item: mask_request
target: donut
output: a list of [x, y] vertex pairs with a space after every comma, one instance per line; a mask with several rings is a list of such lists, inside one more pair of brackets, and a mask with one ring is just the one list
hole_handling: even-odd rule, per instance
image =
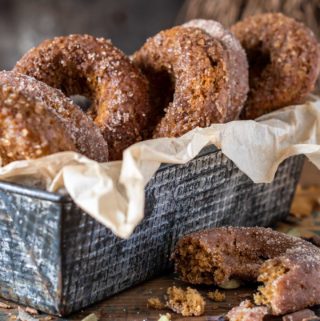
[[184, 27], [200, 28], [201, 29], [212, 37], [220, 41], [227, 53], [228, 64], [230, 65], [230, 72], [232, 73], [229, 78], [230, 93], [231, 91], [233, 93], [231, 97], [230, 106], [227, 110], [228, 114], [227, 121], [235, 120], [239, 116], [239, 112], [247, 99], [247, 94], [249, 90], [248, 71], [248, 63], [246, 54], [239, 41], [232, 33], [227, 30], [217, 21], [204, 19], [194, 19], [182, 25]]
[[227, 41], [220, 41], [198, 27], [178, 26], [161, 32], [149, 39], [132, 57], [134, 63], [139, 67], [149, 80], [150, 88], [150, 98], [152, 102], [153, 120], [150, 124], [153, 137], [176, 137], [180, 136], [196, 127], [206, 127], [214, 123], [222, 123], [237, 118], [243, 105], [247, 91], [248, 81], [245, 70], [242, 76], [239, 71], [245, 68], [245, 64], [240, 68], [234, 65], [236, 58], [230, 56], [235, 55], [241, 56], [240, 60], [245, 61], [245, 52], [232, 50], [228, 41], [232, 39], [233, 43], [238, 42], [230, 36]]
[[97, 127], [91, 119], [82, 112], [80, 108], [76, 105], [60, 91], [49, 86], [31, 77], [14, 72], [6, 71], [0, 72], [0, 157], [2, 166], [16, 160], [32, 159], [63, 151], [73, 151], [78, 152], [94, 160], [101, 162], [108, 161], [108, 145]]
[[175, 268], [181, 279], [192, 284], [211, 284], [222, 285], [232, 278], [248, 281], [257, 281], [262, 283], [254, 297], [255, 304], [269, 307], [270, 314], [279, 315], [299, 310], [320, 303], [320, 283], [314, 281], [320, 279], [320, 249], [307, 241], [265, 228], [253, 228], [223, 227], [195, 233], [186, 236], [179, 240], [172, 256], [175, 264]]
[[280, 13], [267, 13], [249, 17], [237, 23], [231, 27], [231, 30], [239, 40], [247, 54], [249, 62], [249, 80], [250, 90], [241, 117], [243, 119], [253, 119], [282, 107], [302, 102], [305, 98], [314, 88], [319, 72], [320, 51], [318, 43], [315, 36], [310, 29], [301, 23]]
[[108, 40], [87, 35], [70, 35], [63, 37], [59, 37], [45, 41], [25, 54], [16, 64], [14, 71], [26, 74], [46, 83], [52, 87], [60, 89], [68, 96], [81, 95], [91, 100], [92, 104], [87, 113], [100, 129], [109, 147], [109, 160], [116, 160], [121, 159], [123, 150], [132, 144], [143, 139], [148, 122], [150, 112], [147, 81], [141, 73], [120, 50], [114, 47]]

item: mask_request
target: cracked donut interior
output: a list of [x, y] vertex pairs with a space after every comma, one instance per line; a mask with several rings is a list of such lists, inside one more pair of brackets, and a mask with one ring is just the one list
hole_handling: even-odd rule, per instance
[[283, 265], [261, 255], [258, 251], [253, 255], [244, 250], [236, 250], [232, 244], [229, 249], [224, 242], [220, 248], [218, 244], [214, 250], [208, 251], [198, 240], [194, 241], [189, 239], [184, 242], [183, 246], [179, 246], [175, 254], [176, 270], [182, 279], [193, 284], [216, 284], [222, 286], [232, 278], [243, 280], [258, 281], [264, 284], [258, 287], [258, 292], [253, 296], [257, 305], [269, 305], [276, 289], [276, 281], [290, 270]]
[[224, 274], [223, 270], [219, 269], [218, 266], [220, 261], [219, 259], [219, 255], [214, 255], [210, 254], [197, 242], [189, 242], [189, 244], [185, 246], [181, 246], [176, 254], [179, 263], [176, 267], [178, 272], [182, 278], [193, 284], [207, 284], [220, 283], [224, 278]]
[[282, 264], [277, 262], [276, 263], [269, 259], [260, 269], [259, 274], [257, 281], [264, 284], [258, 287], [258, 292], [254, 296], [254, 302], [258, 305], [265, 305], [269, 307], [271, 306], [272, 299], [276, 290], [277, 292], [276, 285], [278, 280], [285, 274], [290, 270]]
[[174, 258], [176, 262], [176, 270], [182, 279], [193, 284], [216, 284], [222, 286], [231, 280], [229, 278], [244, 280], [256, 281], [258, 274], [258, 270], [265, 259], [262, 253], [257, 252], [255, 253], [235, 248], [234, 244], [227, 245], [227, 243], [216, 244], [214, 250], [208, 251], [207, 247], [198, 240], [189, 239], [184, 241], [184, 244], [178, 247], [174, 255]]

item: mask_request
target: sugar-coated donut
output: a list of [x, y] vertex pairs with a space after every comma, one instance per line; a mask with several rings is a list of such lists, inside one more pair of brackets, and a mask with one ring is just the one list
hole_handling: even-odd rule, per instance
[[92, 100], [92, 106], [88, 112], [100, 129], [109, 146], [109, 158], [113, 160], [122, 158], [122, 151], [133, 143], [143, 139], [145, 129], [148, 124], [148, 117], [150, 113], [147, 80], [122, 52], [113, 46], [111, 42], [102, 38], [97, 38], [87, 35], [69, 35], [71, 36], [59, 37], [45, 41], [25, 54], [16, 65], [14, 70], [31, 76], [46, 83], [51, 86], [60, 89], [67, 95], [83, 95]]
[[308, 93], [314, 89], [315, 83], [319, 73], [320, 53], [319, 45], [315, 36], [310, 29], [301, 23], [280, 13], [267, 13], [249, 17], [237, 23], [230, 28], [239, 40], [247, 53], [249, 64], [249, 79], [250, 89], [247, 101], [240, 118], [247, 119], [253, 119], [263, 114], [285, 106], [297, 103], [302, 102]]
[[31, 77], [13, 72], [3, 71], [0, 74], [0, 167], [15, 160], [32, 159], [62, 151], [76, 151], [83, 154], [88, 157], [97, 161], [108, 161], [108, 146], [100, 132], [91, 119], [84, 114], [78, 106], [74, 105], [72, 101], [61, 92]]
[[214, 38], [220, 41], [227, 52], [227, 56], [230, 73], [229, 80], [230, 91], [232, 92], [231, 99], [229, 103], [227, 121], [235, 120], [238, 116], [247, 98], [247, 94], [249, 90], [248, 73], [248, 63], [246, 54], [239, 41], [231, 32], [226, 29], [218, 21], [203, 19], [194, 19], [182, 25], [184, 27], [192, 27], [201, 29]]
[[221, 285], [233, 278], [244, 280], [258, 281], [264, 283], [259, 288], [253, 299], [257, 305], [266, 305], [272, 314], [279, 315], [299, 310], [320, 303], [320, 283], [316, 281], [320, 279], [320, 248], [304, 240], [265, 228], [250, 228], [224, 227], [216, 228], [188, 235], [179, 240], [172, 257], [175, 263], [175, 267], [182, 280], [195, 284], [214, 284]]
[[[177, 137], [196, 127], [206, 127], [214, 123], [223, 123], [236, 118], [240, 112], [243, 105], [247, 90], [247, 83], [246, 72], [240, 77], [238, 70], [239, 66], [235, 66], [233, 62], [237, 59], [230, 57], [239, 53], [231, 50], [231, 46], [226, 47], [223, 41], [221, 42], [210, 34], [197, 27], [178, 26], [168, 30], [162, 31], [148, 40], [133, 56], [133, 61], [149, 79], [151, 100], [153, 109], [154, 121], [151, 125], [153, 129], [153, 137]], [[245, 69], [245, 64], [240, 70]]]

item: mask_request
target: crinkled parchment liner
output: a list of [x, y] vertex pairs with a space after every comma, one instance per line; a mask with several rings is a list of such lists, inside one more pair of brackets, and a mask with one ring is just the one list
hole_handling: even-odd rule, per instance
[[110, 229], [119, 237], [127, 238], [142, 219], [144, 214], [144, 189], [147, 183], [162, 163], [173, 163], [177, 164], [186, 163], [197, 155], [207, 144], [214, 144], [245, 173], [256, 183], [271, 182], [280, 163], [288, 157], [299, 154], [305, 154], [319, 169], [320, 165], [320, 98], [312, 97], [306, 104], [288, 107], [261, 117], [256, 121], [235, 121], [225, 124], [217, 124], [207, 128], [197, 128], [179, 138], [167, 138], [145, 141], [133, 145], [124, 152], [123, 161], [104, 163], [98, 163], [76, 153], [72, 152], [64, 152], [34, 160], [22, 161], [17, 161], [0, 168], [0, 180], [32, 184], [40, 180], [48, 191], [59, 191], [65, 188], [75, 202], [84, 210]]

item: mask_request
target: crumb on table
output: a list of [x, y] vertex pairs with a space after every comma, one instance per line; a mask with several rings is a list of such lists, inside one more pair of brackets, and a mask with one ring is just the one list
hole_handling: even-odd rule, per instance
[[255, 306], [250, 300], [246, 300], [242, 302], [241, 301], [240, 305], [233, 308], [228, 312], [226, 316], [229, 321], [263, 321], [264, 317], [268, 314], [268, 308], [264, 306]]
[[303, 320], [301, 321], [308, 320], [317, 320], [317, 316], [316, 315], [312, 310], [308, 309], [302, 309], [304, 310], [297, 311], [286, 315], [282, 317], [282, 321], [298, 321]]
[[169, 287], [167, 291], [168, 299], [166, 303], [166, 306], [171, 309], [171, 310], [184, 316], [199, 316], [204, 313], [205, 305], [205, 301], [201, 294], [195, 289], [189, 287], [185, 290], [174, 286], [173, 287]]
[[9, 305], [5, 303], [1, 302], [0, 303], [0, 308], [3, 309], [11, 309], [13, 308]]
[[216, 302], [223, 302], [225, 299], [226, 298], [225, 293], [220, 292], [219, 290], [215, 290], [215, 291], [208, 292], [208, 298]]
[[152, 297], [148, 299], [147, 303], [147, 307], [149, 308], [156, 309], [160, 310], [165, 308], [165, 304], [162, 302], [161, 301], [159, 298], [155, 297]]
[[33, 315], [38, 315], [39, 314], [38, 310], [35, 309], [31, 307], [26, 307], [25, 311], [30, 314]]
[[158, 321], [171, 321], [171, 315], [168, 313], [164, 314], [166, 315], [160, 315], [160, 319], [159, 317]]

